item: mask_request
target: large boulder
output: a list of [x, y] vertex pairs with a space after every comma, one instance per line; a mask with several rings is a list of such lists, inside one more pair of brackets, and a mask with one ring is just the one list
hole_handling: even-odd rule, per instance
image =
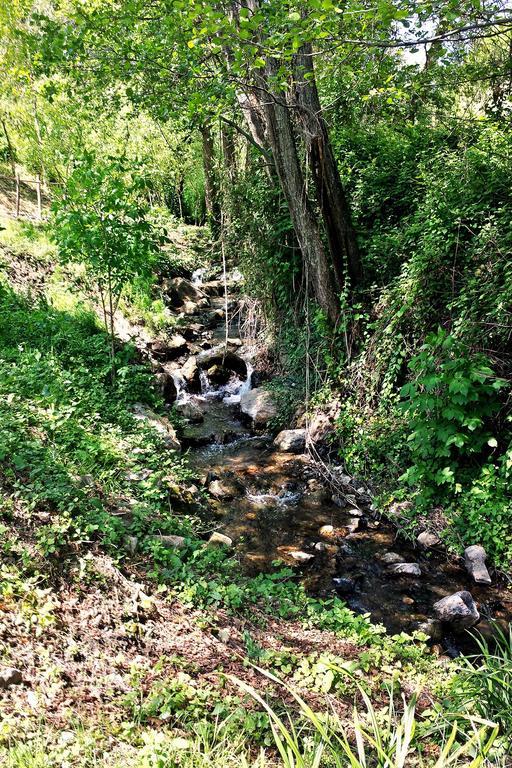
[[472, 596], [468, 591], [459, 591], [436, 602], [433, 607], [435, 618], [444, 623], [449, 625], [454, 629], [462, 629], [474, 626], [480, 620], [480, 615]]
[[198, 424], [204, 422], [204, 414], [201, 408], [195, 403], [191, 401], [176, 404], [175, 409], [181, 418], [194, 424]]
[[472, 577], [475, 583], [487, 585], [491, 584], [491, 578], [485, 563], [487, 555], [484, 548], [478, 544], [465, 548], [465, 563], [467, 571]]
[[280, 432], [274, 440], [274, 444], [278, 450], [285, 452], [297, 453], [301, 453], [305, 450], [306, 434], [306, 429], [292, 429], [290, 430], [284, 430]]
[[266, 427], [269, 421], [277, 417], [277, 408], [271, 392], [262, 388], [258, 388], [242, 394], [240, 402], [241, 412], [252, 420], [254, 427], [258, 428], [262, 428]]
[[201, 351], [196, 357], [196, 361], [198, 366], [203, 369], [209, 369], [215, 366], [220, 370], [224, 370], [235, 373], [242, 379], [246, 379], [248, 374], [246, 362], [237, 354], [236, 354], [228, 343], [227, 350], [225, 344], [220, 344], [209, 349]]
[[198, 393], [201, 391], [200, 374], [200, 370], [198, 365], [196, 356], [192, 355], [186, 361], [180, 371], [181, 375], [188, 386], [189, 391]]
[[199, 302], [200, 300], [205, 298], [205, 295], [199, 287], [190, 281], [182, 277], [178, 277], [165, 281], [163, 287], [164, 290], [168, 295], [175, 307], [188, 301]]

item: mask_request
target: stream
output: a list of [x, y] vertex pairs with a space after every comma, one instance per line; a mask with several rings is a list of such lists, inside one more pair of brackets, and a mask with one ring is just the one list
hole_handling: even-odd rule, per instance
[[[199, 484], [210, 494], [211, 529], [231, 538], [242, 566], [251, 575], [269, 570], [276, 559], [294, 567], [308, 591], [324, 598], [338, 594], [354, 612], [366, 614], [393, 633], [420, 629], [428, 634], [437, 652], [454, 656], [471, 646], [468, 632], [454, 634], [433, 620], [433, 603], [460, 590], [470, 590], [480, 613], [479, 632], [489, 635], [493, 619], [505, 627], [512, 617], [512, 592], [494, 573], [492, 586], [475, 586], [460, 559], [448, 557], [441, 547], [424, 548], [399, 536], [396, 528], [373, 508], [368, 490], [335, 467], [344, 485], [342, 494], [334, 493], [307, 454], [279, 450], [262, 424], [256, 431], [250, 418], [242, 412], [241, 402], [254, 384], [254, 347], [240, 339], [241, 313], [238, 298], [240, 274], [230, 275], [228, 302], [230, 322], [226, 334], [224, 285], [221, 279], [206, 281], [204, 270], [198, 270], [189, 281], [179, 277], [169, 281], [168, 302], [178, 314], [177, 325], [166, 341], [149, 341], [145, 345], [168, 402], [181, 416], [180, 441]], [[417, 563], [421, 575], [393, 574], [391, 563]]]

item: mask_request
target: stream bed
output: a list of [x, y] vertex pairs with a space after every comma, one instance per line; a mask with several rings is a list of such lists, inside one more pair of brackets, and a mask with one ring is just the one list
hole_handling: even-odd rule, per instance
[[[184, 302], [176, 330], [182, 336], [170, 340], [170, 353], [160, 353], [155, 367], [171, 394], [169, 399], [183, 419], [179, 437], [198, 481], [210, 494], [211, 528], [231, 538], [242, 567], [252, 574], [270, 570], [276, 560], [294, 567], [308, 590], [324, 598], [337, 594], [357, 613], [370, 614], [372, 619], [393, 632], [421, 630], [430, 635], [432, 644], [452, 656], [468, 646], [468, 633], [454, 637], [432, 620], [434, 602], [463, 589], [471, 592], [480, 612], [479, 631], [489, 635], [493, 619], [506, 627], [512, 616], [512, 590], [494, 574], [492, 586], [475, 586], [460, 559], [448, 557], [441, 546], [426, 548], [399, 536], [395, 527], [376, 512], [367, 491], [337, 468], [345, 484], [345, 493], [334, 493], [307, 454], [278, 450], [264, 425], [255, 430], [253, 421], [241, 412], [240, 401], [251, 388], [253, 379], [253, 349], [246, 347], [240, 337], [241, 314], [236, 300], [237, 280], [230, 281], [229, 312], [231, 319], [226, 334], [222, 280], [202, 282], [202, 275], [195, 275], [191, 283], [178, 278], [174, 295]], [[392, 563], [417, 564], [416, 574], [393, 573]]]

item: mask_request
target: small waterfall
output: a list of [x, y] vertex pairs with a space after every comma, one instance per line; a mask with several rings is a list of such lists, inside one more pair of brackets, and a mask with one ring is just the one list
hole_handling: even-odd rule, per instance
[[198, 268], [192, 273], [191, 282], [195, 285], [199, 286], [202, 285], [204, 276], [206, 272], [206, 268]]
[[187, 402], [190, 400], [190, 396], [186, 388], [186, 382], [184, 378], [179, 371], [175, 370], [170, 372], [171, 378], [173, 379], [176, 389], [176, 394], [177, 392], [175, 403], [179, 404]]

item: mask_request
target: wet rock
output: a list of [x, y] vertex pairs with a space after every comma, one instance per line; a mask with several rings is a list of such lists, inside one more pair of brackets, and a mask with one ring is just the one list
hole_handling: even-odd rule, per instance
[[435, 617], [440, 621], [444, 623], [449, 624], [455, 629], [462, 629], [473, 626], [479, 621], [480, 615], [472, 596], [468, 591], [459, 591], [436, 602], [433, 607]]
[[341, 577], [333, 578], [333, 583], [335, 587], [337, 593], [343, 596], [349, 595], [353, 593], [355, 589], [356, 584], [355, 580], [348, 578]]
[[331, 500], [335, 505], [341, 508], [344, 508], [347, 504], [347, 503], [344, 497], [338, 494], [334, 494], [333, 496], [332, 494]]
[[409, 596], [406, 595], [402, 597], [402, 603], [405, 605], [411, 606], [415, 604], [415, 600]]
[[379, 555], [379, 560], [386, 565], [390, 565], [394, 564], [403, 563], [405, 562], [403, 557], [397, 553], [392, 552], [388, 552], [380, 556]]
[[424, 531], [418, 535], [417, 540], [418, 544], [425, 548], [431, 548], [436, 546], [440, 544], [441, 542], [440, 538], [434, 533], [428, 531]]
[[167, 359], [170, 360], [174, 359], [187, 352], [188, 348], [186, 339], [180, 334], [175, 334], [168, 340], [167, 345]]
[[398, 563], [390, 567], [389, 572], [395, 575], [402, 576], [421, 577], [421, 570], [420, 566], [416, 563]]
[[196, 356], [190, 356], [182, 367], [180, 372], [190, 391], [195, 392], [200, 392], [201, 387], [200, 382], [200, 372]]
[[305, 450], [306, 436], [306, 429], [291, 429], [281, 431], [274, 440], [274, 444], [279, 451], [294, 453], [301, 453]]
[[155, 377], [159, 385], [160, 390], [165, 402], [171, 404], [175, 402], [178, 394], [175, 380], [173, 378], [168, 372], [157, 373], [156, 377]]
[[319, 535], [327, 538], [331, 538], [333, 536], [334, 532], [334, 526], [332, 525], [323, 525], [319, 530]]
[[465, 565], [468, 572], [474, 580], [476, 584], [482, 584], [487, 585], [491, 584], [491, 578], [485, 563], [487, 555], [484, 548], [478, 544], [465, 548]]
[[232, 499], [240, 495], [240, 487], [237, 481], [227, 478], [212, 481], [208, 488], [209, 493], [217, 499], [226, 500]]
[[198, 286], [182, 277], [176, 277], [170, 280], [165, 280], [162, 287], [164, 291], [169, 297], [173, 304], [176, 306], [183, 304], [187, 301], [192, 301], [197, 302], [205, 297], [204, 293]]
[[214, 328], [224, 321], [225, 316], [223, 309], [216, 309], [206, 315], [205, 321], [205, 325], [209, 330]]
[[429, 637], [432, 641], [436, 642], [442, 639], [443, 634], [442, 625], [438, 620], [434, 619], [430, 619], [419, 623], [416, 628], [417, 631], [422, 632]]
[[156, 535], [152, 538], [163, 546], [168, 549], [178, 549], [182, 548], [186, 546], [186, 540], [184, 537], [177, 535]]
[[252, 390], [243, 394], [241, 398], [240, 405], [242, 413], [251, 418], [254, 426], [260, 428], [266, 427], [269, 421], [277, 416], [277, 408], [271, 393], [267, 390], [261, 388]]
[[194, 424], [202, 423], [204, 420], [204, 414], [200, 407], [195, 403], [190, 401], [190, 402], [181, 403], [175, 406], [176, 411], [180, 417]]
[[316, 542], [314, 546], [315, 551], [322, 553], [326, 551], [327, 551], [327, 545], [323, 542]]
[[160, 434], [167, 448], [178, 451], [182, 449], [171, 422], [166, 417], [158, 415], [143, 404], [138, 403], [133, 406], [133, 414], [136, 419], [145, 423]]
[[227, 350], [225, 344], [220, 344], [203, 351], [198, 354], [196, 358], [197, 365], [201, 368], [206, 369], [210, 368], [215, 365], [219, 366], [219, 369], [223, 369], [237, 374], [242, 379], [247, 378], [247, 363], [237, 354], [233, 350], [228, 344]]
[[202, 283], [201, 286], [202, 291], [209, 296], [214, 297], [224, 296], [224, 282], [221, 280], [210, 280], [212, 281]]
[[187, 341], [195, 341], [200, 335], [204, 330], [204, 324], [194, 322], [190, 322], [187, 326], [180, 327], [180, 331]]
[[207, 543], [209, 547], [210, 546], [224, 546], [230, 549], [233, 545], [233, 542], [231, 538], [223, 534], [218, 532], [214, 532], [210, 537]]
[[15, 668], [9, 667], [0, 668], [0, 689], [5, 689], [11, 687], [9, 686], [18, 685], [22, 683], [22, 675], [21, 671]]
[[314, 555], [300, 550], [297, 550], [290, 552], [290, 556], [296, 561], [305, 563], [310, 561], [310, 560], [314, 559]]
[[216, 364], [207, 369], [207, 375], [210, 382], [217, 385], [222, 385], [227, 383], [233, 374], [229, 369], [219, 364]]

